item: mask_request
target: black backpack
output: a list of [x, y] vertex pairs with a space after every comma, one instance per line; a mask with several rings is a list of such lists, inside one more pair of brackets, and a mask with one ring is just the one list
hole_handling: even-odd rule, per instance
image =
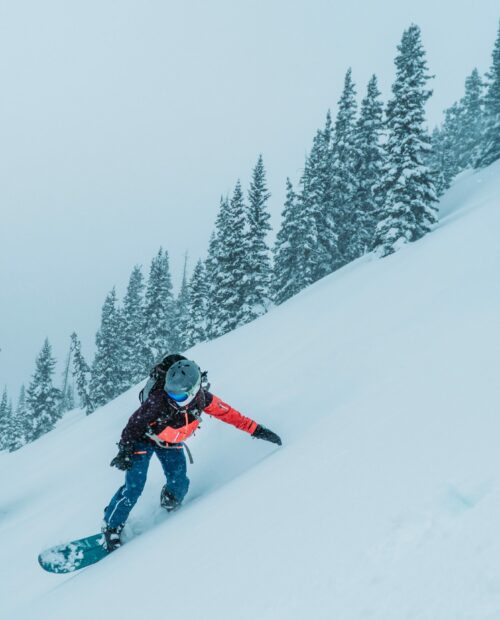
[[139, 394], [139, 399], [141, 404], [146, 401], [151, 391], [160, 387], [164, 387], [166, 373], [172, 365], [178, 361], [186, 359], [185, 357], [179, 354], [168, 354], [163, 360], [153, 367], [150, 373], [149, 378], [146, 384]]
[[[183, 355], [177, 354], [168, 354], [161, 362], [154, 366], [150, 372], [149, 378], [146, 384], [139, 394], [139, 399], [141, 404], [145, 402], [152, 390], [164, 387], [166, 374], [171, 366], [178, 361], [187, 359]], [[205, 371], [201, 373], [202, 386], [207, 390], [208, 390], [210, 386], [207, 379], [207, 372]]]

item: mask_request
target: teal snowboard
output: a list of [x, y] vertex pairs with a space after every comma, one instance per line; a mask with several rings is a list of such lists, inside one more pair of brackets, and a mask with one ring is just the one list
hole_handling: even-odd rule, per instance
[[67, 573], [75, 571], [95, 563], [107, 556], [108, 552], [103, 545], [103, 534], [98, 534], [52, 547], [40, 553], [38, 557], [38, 561], [41, 567], [45, 570], [52, 573]]

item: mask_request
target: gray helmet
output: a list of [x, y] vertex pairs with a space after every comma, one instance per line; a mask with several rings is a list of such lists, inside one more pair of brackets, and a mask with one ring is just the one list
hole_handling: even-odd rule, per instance
[[185, 359], [175, 362], [169, 369], [166, 375], [165, 384], [165, 390], [169, 398], [182, 407], [186, 406], [195, 398], [199, 391], [201, 386], [201, 373], [199, 368], [196, 363], [190, 360]]

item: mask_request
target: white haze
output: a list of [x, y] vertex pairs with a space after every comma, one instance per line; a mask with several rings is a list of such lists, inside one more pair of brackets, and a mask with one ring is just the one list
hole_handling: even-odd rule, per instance
[[412, 22], [420, 24], [436, 91], [428, 106], [430, 124], [438, 123], [442, 110], [461, 95], [465, 76], [477, 65], [482, 73], [488, 68], [497, 26], [498, 2], [483, 0], [479, 3], [389, 1], [385, 3], [305, 0], [183, 2], [90, 0], [80, 4], [61, 0], [0, 2], [0, 287], [0, 387], [6, 383], [14, 399], [21, 382], [28, 381], [44, 338], [48, 336], [60, 361], [65, 357], [70, 332], [76, 329], [90, 355], [104, 297], [115, 283], [122, 296], [131, 270], [136, 262], [145, 268], [161, 244], [169, 250], [177, 283], [185, 250], [190, 251], [190, 265], [205, 252], [221, 193], [231, 192], [238, 176], [246, 187], [258, 154], [262, 152], [268, 173], [274, 227], [278, 227], [286, 175], [296, 182], [316, 128], [322, 125], [327, 108], [335, 108], [346, 70], [350, 65], [361, 96], [372, 73], [377, 73], [386, 98], [393, 78], [393, 59], [403, 30]]

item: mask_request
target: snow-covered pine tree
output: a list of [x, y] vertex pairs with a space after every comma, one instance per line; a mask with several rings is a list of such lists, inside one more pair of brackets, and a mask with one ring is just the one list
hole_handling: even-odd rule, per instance
[[124, 379], [127, 387], [132, 386], [148, 374], [148, 368], [145, 351], [144, 338], [145, 323], [144, 292], [145, 286], [141, 267], [136, 265], [131, 273], [123, 303], [123, 367]]
[[377, 213], [381, 203], [380, 194], [377, 190], [384, 162], [384, 150], [382, 146], [383, 124], [383, 104], [380, 98], [376, 75], [373, 75], [368, 84], [367, 93], [361, 104], [360, 113], [355, 130], [355, 165], [354, 169], [355, 189], [353, 197], [353, 206], [350, 211], [353, 219], [353, 229], [348, 248], [348, 255], [351, 259], [355, 259], [371, 249], [377, 220]]
[[332, 209], [332, 178], [331, 157], [332, 125], [330, 112], [328, 111], [324, 129], [317, 131], [310, 154], [306, 159], [304, 170], [300, 180], [301, 189], [298, 198], [298, 221], [299, 233], [302, 239], [298, 262], [300, 266], [298, 281], [301, 289], [330, 273], [341, 264], [341, 259], [338, 248], [338, 235]]
[[[445, 117], [441, 128], [438, 133], [434, 132], [431, 140], [432, 148], [428, 158], [428, 163], [434, 174], [434, 181], [438, 194], [449, 188], [454, 177], [463, 169], [460, 164], [462, 146], [461, 142], [462, 138], [463, 122], [463, 110], [460, 103], [455, 103], [443, 113]], [[439, 182], [439, 174], [443, 180]]]
[[26, 438], [28, 442], [33, 441], [53, 429], [56, 422], [60, 417], [60, 401], [61, 395], [60, 390], [54, 387], [52, 382], [56, 361], [53, 357], [50, 343], [47, 338], [36, 360], [34, 375], [26, 393], [27, 415], [25, 420]]
[[333, 136], [331, 171], [332, 215], [338, 237], [337, 246], [339, 257], [332, 266], [334, 270], [356, 258], [350, 251], [356, 247], [356, 243], [351, 241], [356, 233], [356, 211], [354, 199], [357, 184], [355, 175], [356, 157], [356, 134], [355, 129], [357, 108], [355, 87], [352, 77], [352, 72], [350, 67], [345, 76], [343, 91], [338, 103], [338, 109]]
[[70, 411], [76, 408], [75, 400], [75, 389], [74, 385], [72, 381], [71, 380], [68, 384], [65, 399], [66, 397], [67, 410]]
[[146, 361], [147, 368], [151, 368], [168, 353], [174, 351], [175, 344], [177, 337], [175, 323], [175, 308], [169, 262], [168, 252], [161, 247], [157, 255], [152, 261], [145, 296], [145, 323], [144, 340], [146, 348]]
[[72, 353], [71, 343], [70, 348], [67, 355], [62, 378], [61, 396], [60, 403], [60, 413], [61, 415], [70, 410], [70, 404], [67, 400], [69, 384], [70, 374], [70, 369]]
[[396, 79], [392, 87], [393, 96], [387, 107], [387, 117], [388, 139], [386, 146], [387, 157], [382, 182], [384, 201], [375, 235], [374, 247], [382, 257], [395, 251], [404, 244], [418, 240], [429, 231], [436, 220], [437, 210], [435, 206], [437, 199], [432, 173], [425, 160], [430, 148], [430, 139], [424, 127], [425, 115], [425, 103], [433, 92], [425, 87], [430, 77], [427, 73], [427, 66], [419, 27], [413, 24], [403, 33], [396, 60]]
[[211, 235], [209, 245], [207, 258], [205, 262], [205, 269], [207, 285], [206, 314], [206, 335], [209, 340], [221, 336], [219, 324], [219, 288], [222, 275], [218, 263], [218, 250], [219, 244], [218, 231], [220, 227], [220, 221], [229, 207], [227, 198], [225, 199], [221, 198], [220, 202], [219, 211], [216, 219], [215, 228]]
[[5, 386], [0, 401], [0, 451], [8, 449], [10, 438], [10, 420], [7, 389]]
[[73, 356], [73, 376], [76, 382], [76, 390], [80, 400], [80, 406], [85, 410], [87, 415], [93, 412], [95, 409], [90, 398], [89, 385], [91, 370], [84, 357], [81, 351], [81, 343], [76, 333], [74, 331], [71, 335], [71, 344]]
[[175, 351], [184, 351], [192, 345], [188, 345], [188, 332], [190, 323], [189, 310], [189, 288], [187, 270], [188, 255], [186, 253], [184, 262], [183, 275], [178, 296], [175, 303], [177, 341], [175, 345]]
[[210, 276], [210, 289], [209, 293], [210, 305], [209, 317], [210, 321], [210, 337], [216, 337], [224, 334], [243, 324], [248, 314], [248, 308], [244, 305], [246, 281], [248, 270], [248, 254], [246, 246], [246, 226], [245, 209], [240, 181], [238, 180], [231, 200], [222, 200], [220, 209], [216, 222], [216, 230], [209, 249], [209, 261], [207, 265]]
[[27, 426], [28, 408], [26, 400], [26, 392], [24, 384], [23, 384], [20, 389], [17, 405], [13, 419], [11, 437], [11, 444], [9, 449], [16, 450], [22, 447], [26, 442]]
[[253, 171], [246, 208], [247, 231], [246, 229], [247, 267], [245, 294], [245, 305], [248, 314], [244, 318], [244, 322], [248, 322], [267, 312], [270, 302], [270, 278], [271, 274], [270, 251], [266, 238], [271, 229], [269, 221], [270, 217], [267, 204], [270, 195], [266, 183], [266, 175], [262, 155], [260, 155]]
[[14, 409], [11, 402], [9, 402], [9, 428], [7, 449], [11, 452], [16, 451], [24, 445], [24, 428], [23, 424], [24, 420]]
[[499, 23], [498, 32], [492, 56], [492, 66], [487, 74], [486, 91], [484, 102], [484, 130], [478, 156], [475, 163], [476, 167], [488, 166], [495, 161], [500, 158], [500, 20]]
[[449, 186], [449, 179], [446, 171], [447, 169], [448, 153], [445, 147], [445, 143], [443, 130], [436, 126], [433, 130], [431, 137], [431, 150], [428, 159], [428, 164], [433, 176], [436, 193], [439, 198]]
[[460, 102], [461, 112], [461, 132], [460, 141], [459, 166], [461, 170], [473, 165], [479, 156], [479, 152], [483, 130], [484, 117], [483, 104], [483, 86], [482, 79], [476, 67], [465, 81], [465, 93]]
[[281, 226], [278, 232], [273, 252], [274, 256], [273, 269], [273, 299], [276, 304], [280, 304], [299, 292], [301, 288], [300, 276], [301, 270], [300, 258], [303, 246], [303, 240], [300, 233], [299, 220], [299, 205], [291, 181], [287, 177], [286, 186], [286, 197], [282, 213]]
[[115, 287], [106, 297], [102, 310], [100, 328], [96, 335], [96, 351], [91, 370], [90, 389], [90, 398], [94, 407], [100, 407], [119, 395], [127, 386], [123, 377], [123, 353], [122, 340], [123, 336], [121, 311], [118, 307]]
[[189, 319], [189, 323], [186, 332], [186, 348], [189, 348], [207, 339], [207, 331], [206, 327], [207, 321], [207, 299], [208, 293], [207, 278], [203, 262], [199, 260], [196, 265], [189, 283], [187, 315]]

